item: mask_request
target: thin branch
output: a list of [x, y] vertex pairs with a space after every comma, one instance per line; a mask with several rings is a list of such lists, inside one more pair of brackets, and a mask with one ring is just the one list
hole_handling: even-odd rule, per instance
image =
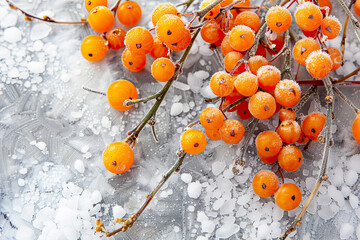
[[121, 0], [117, 0], [117, 1], [110, 9], [113, 13], [114, 11], [114, 15], [115, 14], [120, 4]]
[[356, 107], [354, 103], [350, 101], [350, 99], [345, 96], [337, 87], [333, 86], [333, 89], [342, 100], [354, 110], [356, 114], [360, 112], [359, 108]]
[[106, 93], [104, 92], [99, 91], [88, 88], [84, 86], [82, 87], [84, 91], [85, 89], [86, 91], [101, 95], [106, 96]]
[[82, 18], [80, 18], [80, 21], [76, 21], [72, 22], [68, 21], [58, 21], [53, 19], [48, 16], [38, 17], [30, 13], [25, 11], [18, 7], [13, 3], [9, 0], [6, 0], [6, 1], [11, 9], [15, 10], [19, 10], [24, 16], [25, 14], [25, 20], [30, 21], [31, 21], [34, 19], [50, 23], [63, 24], [86, 24], [88, 23], [86, 19]]
[[[341, 43], [341, 47], [342, 57], [343, 55], [344, 56], [345, 52], [345, 46], [347, 34], [347, 29], [349, 20], [349, 16], [347, 14], [344, 26], [342, 38]], [[342, 58], [342, 62], [341, 65], [345, 64], [344, 63], [344, 57]]]
[[356, 35], [358, 39], [359, 42], [360, 40], [359, 32], [360, 28], [360, 24], [359, 22], [350, 10], [344, 1], [345, 0], [338, 0], [338, 1], [349, 17], [354, 26]]
[[136, 104], [139, 103], [143, 102], [144, 103], [148, 102], [150, 100], [157, 98], [162, 94], [162, 90], [159, 91], [159, 92], [155, 94], [145, 98], [135, 99], [128, 99], [124, 101], [124, 106], [131, 106]]
[[358, 67], [358, 68], [354, 70], [354, 71], [347, 75], [333, 82], [333, 84], [337, 84], [343, 82], [349, 78], [355, 75], [357, 75], [360, 70], [360, 67]]
[[296, 113], [301, 110], [301, 109], [309, 99], [313, 93], [317, 90], [317, 86], [314, 86], [314, 85], [310, 87], [301, 97], [300, 101], [298, 103], [293, 109]]

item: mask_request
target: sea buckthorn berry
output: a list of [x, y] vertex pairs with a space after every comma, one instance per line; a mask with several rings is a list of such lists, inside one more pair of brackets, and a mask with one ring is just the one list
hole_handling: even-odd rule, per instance
[[149, 30], [146, 29], [142, 27], [135, 27], [130, 30], [127, 33], [125, 38], [125, 42], [126, 48], [135, 54], [142, 54], [144, 55], [148, 53], [152, 50], [153, 46], [153, 38]]
[[[276, 39], [272, 41], [271, 40], [271, 44], [275, 45], [275, 48], [273, 50], [267, 49], [265, 50], [267, 50], [269, 54], [274, 55], [275, 55], [279, 52], [280, 52], [284, 45], [284, 37], [281, 35], [277, 35]], [[267, 47], [269, 48], [270, 47], [267, 43]]]
[[[249, 0], [244, 0], [246, 1], [242, 1], [235, 5], [234, 7], [249, 7], [251, 5], [251, 1]], [[247, 9], [241, 10], [243, 9], [236, 9], [240, 12], [247, 11]]]
[[331, 70], [333, 66], [333, 64], [330, 55], [320, 50], [318, 50], [313, 52], [307, 57], [306, 62], [306, 67], [311, 76], [318, 79], [321, 79], [327, 76]]
[[175, 72], [175, 68], [174, 63], [170, 60], [166, 58], [157, 58], [153, 63], [151, 67], [151, 73], [152, 75], [157, 81], [162, 82], [166, 82], [170, 80], [173, 76]]
[[310, 139], [305, 135], [304, 136], [303, 131], [301, 131], [301, 135], [297, 142], [300, 144], [304, 144], [308, 143]]
[[302, 123], [301, 127], [303, 134], [311, 140], [316, 141], [317, 141], [318, 136], [321, 132], [325, 124], [326, 120], [326, 115], [322, 113], [318, 112], [314, 112], [306, 116]]
[[360, 114], [358, 113], [352, 125], [352, 133], [355, 140], [360, 144]]
[[106, 8], [107, 4], [107, 0], [85, 0], [85, 6], [88, 12], [90, 12], [94, 7], [101, 6], [105, 6]]
[[233, 4], [233, 0], [225, 0], [221, 2], [220, 5], [221, 7], [225, 7], [231, 4], [232, 2]]
[[248, 109], [248, 101], [244, 100], [238, 105], [237, 111], [237, 115], [240, 119], [245, 120], [249, 119], [253, 116], [252, 115]]
[[107, 52], [107, 50], [106, 41], [101, 37], [97, 35], [90, 35], [84, 39], [81, 45], [81, 52], [84, 58], [89, 61], [94, 62], [96, 62], [102, 60], [105, 56]]
[[[224, 66], [226, 71], [230, 73], [236, 65], [239, 60], [243, 58], [244, 55], [242, 53], [234, 51], [230, 51], [232, 52], [227, 53], [224, 59]], [[234, 74], [239, 74], [245, 71], [245, 63], [241, 63], [239, 67], [232, 73]]]
[[262, 56], [256, 55], [257, 56], [250, 57], [248, 61], [248, 65], [250, 69], [250, 70], [253, 74], [257, 74], [257, 72], [260, 67], [268, 65], [269, 63], [266, 58]]
[[169, 3], [164, 3], [157, 6], [152, 13], [152, 23], [153, 23], [155, 27], [157, 22], [163, 15], [167, 14], [171, 14], [176, 15], [178, 14], [178, 12], [176, 8], [173, 4]]
[[266, 131], [259, 133], [256, 139], [256, 147], [259, 154], [265, 157], [272, 157], [277, 155], [280, 151], [282, 147], [283, 143], [280, 137], [276, 132], [272, 131]]
[[221, 31], [220, 34], [220, 38], [217, 40], [219, 41], [217, 41], [214, 43], [213, 43], [216, 47], [220, 47], [222, 42], [222, 41], [226, 35]]
[[287, 8], [279, 6], [274, 6], [269, 9], [266, 15], [265, 19], [268, 26], [273, 32], [278, 33], [282, 33], [286, 31], [290, 26], [292, 21], [292, 17], [291, 14]]
[[258, 88], [258, 81], [257, 76], [247, 71], [240, 74], [239, 74], [234, 83], [236, 90], [242, 95], [247, 97], [250, 96], [254, 95], [257, 92]]
[[189, 129], [183, 133], [180, 139], [181, 149], [187, 153], [193, 155], [201, 153], [206, 147], [207, 143], [206, 137], [202, 131], [195, 129]]
[[218, 129], [222, 126], [224, 121], [223, 119], [224, 117], [222, 113], [218, 108], [214, 107], [210, 107], [203, 110], [200, 116], [200, 122], [202, 126], [206, 129], [210, 130], [214, 130]]
[[301, 201], [302, 197], [301, 191], [300, 190], [295, 184], [291, 183], [283, 183], [278, 189], [275, 194], [275, 201], [278, 206], [282, 209], [286, 211], [289, 211], [294, 209], [298, 207]]
[[128, 110], [134, 106], [124, 106], [124, 101], [128, 99], [137, 99], [138, 95], [138, 93], [136, 87], [130, 82], [126, 80], [117, 80], [110, 84], [110, 86], [108, 87], [106, 96], [111, 107], [115, 109], [120, 111], [124, 111]]
[[303, 34], [307, 37], [316, 38], [318, 33], [318, 29], [317, 29], [313, 31], [306, 31], [302, 30]]
[[126, 31], [120, 28], [115, 28], [106, 33], [106, 39], [107, 39], [109, 43], [109, 47], [115, 50], [121, 49], [121, 48], [125, 46], [124, 42], [126, 34]]
[[270, 157], [266, 157], [262, 156], [258, 151], [257, 153], [261, 161], [267, 164], [271, 164], [277, 161], [278, 155], [277, 155]]
[[[234, 88], [233, 92], [230, 95], [226, 96], [225, 100], [223, 104], [223, 109], [224, 109], [229, 105], [240, 99], [244, 98], [244, 96], [243, 96], [237, 92], [238, 91]], [[234, 112], [238, 110], [240, 104], [239, 104], [227, 110], [227, 112]], [[233, 77], [234, 78], [235, 74]]]
[[296, 105], [300, 100], [301, 96], [301, 89], [299, 85], [298, 85], [296, 81], [286, 79], [281, 81], [276, 85], [274, 92], [276, 102], [283, 106], [284, 107], [292, 107]]
[[[228, 33], [235, 25], [235, 16], [237, 15], [236, 11], [234, 14], [231, 9], [232, 15], [233, 13], [233, 18], [229, 19], [230, 18], [225, 18], [225, 17], [220, 21], [219, 26], [222, 30], [223, 32]], [[228, 20], [228, 24], [227, 22]]]
[[276, 191], [278, 187], [279, 183], [278, 177], [277, 177], [275, 173], [269, 170], [263, 170], [258, 173], [257, 173], [253, 179], [252, 186], [254, 191], [258, 196], [263, 197], [269, 197], [273, 195]]
[[151, 56], [155, 59], [162, 57], [167, 57], [168, 51], [169, 51], [166, 45], [156, 36], [153, 41], [153, 47], [150, 53]]
[[260, 44], [258, 44], [258, 47], [256, 53], [255, 51], [255, 55], [258, 55], [263, 57], [266, 58], [266, 50], [264, 46]]
[[136, 25], [140, 20], [142, 16], [142, 13], [141, 8], [136, 2], [132, 1], [126, 1], [120, 5], [117, 11], [117, 17], [120, 23], [124, 25], [130, 27]]
[[318, 42], [313, 38], [305, 38], [296, 42], [296, 43], [293, 50], [293, 56], [296, 62], [297, 62], [302, 65], [306, 65], [306, 60], [307, 58], [313, 51], [320, 50], [320, 46]]
[[211, 130], [205, 129], [205, 133], [208, 138], [212, 140], [217, 141], [221, 140], [221, 135], [220, 137], [219, 129], [213, 130]]
[[[215, 18], [220, 12], [220, 4], [219, 4], [215, 6], [211, 11], [206, 14], [204, 18], [207, 19], [211, 18]], [[200, 9], [203, 9], [215, 1], [213, 0], [203, 0], [200, 5]]]
[[[329, 14], [331, 13], [332, 9], [332, 5], [330, 1], [331, 0], [318, 0], [319, 7], [321, 8], [328, 7], [329, 9]], [[309, 2], [311, 0], [305, 0], [305, 2]]]
[[231, 75], [223, 71], [219, 71], [221, 72], [216, 72], [212, 77], [210, 81], [210, 87], [213, 93], [217, 96], [221, 97], [225, 97], [231, 94], [234, 88], [234, 83], [233, 83]]
[[156, 33], [159, 38], [164, 42], [169, 43], [176, 43], [180, 41], [184, 38], [185, 30], [185, 26], [183, 22], [178, 16], [170, 14], [164, 14], [158, 21], [156, 25]]
[[356, 0], [354, 4], [354, 10], [357, 16], [360, 16], [360, 0]]
[[290, 120], [295, 121], [296, 117], [296, 114], [294, 110], [290, 108], [284, 108], [282, 107], [279, 111], [279, 120], [282, 122], [288, 120]]
[[280, 136], [283, 142], [288, 143], [293, 143], [297, 142], [301, 135], [301, 128], [299, 124], [295, 121], [291, 120], [286, 120], [280, 123], [278, 130], [278, 133]]
[[330, 47], [326, 49], [331, 58], [333, 65], [331, 71], [335, 71], [336, 70], [341, 66], [343, 58], [343, 56], [339, 49], [338, 49], [334, 47]]
[[255, 38], [255, 34], [253, 30], [250, 28], [244, 25], [238, 25], [240, 26], [235, 26], [229, 33], [229, 40], [231, 47], [237, 51], [245, 51], [251, 48], [254, 43]]
[[133, 164], [134, 160], [134, 153], [131, 147], [127, 144], [123, 142], [116, 142], [108, 145], [105, 149], [103, 153], [103, 162], [107, 170], [115, 174], [120, 174], [125, 172], [129, 170]]
[[221, 138], [225, 143], [230, 144], [235, 144], [241, 141], [244, 135], [245, 130], [242, 123], [240, 121], [233, 119], [228, 119], [226, 120], [225, 120], [222, 126], [219, 130], [219, 131]]
[[201, 35], [204, 41], [210, 43], [214, 43], [218, 41], [223, 35], [223, 33], [216, 21], [212, 19], [211, 21], [210, 21], [201, 28]]
[[267, 91], [274, 90], [276, 86], [280, 81], [281, 77], [281, 73], [279, 69], [277, 67], [270, 65], [265, 65], [267, 66], [263, 66], [258, 69], [257, 74], [259, 86], [262, 89]]
[[319, 7], [313, 3], [309, 2], [306, 2], [301, 4], [297, 7], [294, 16], [295, 14], [295, 20], [297, 24], [302, 30], [307, 31], [313, 31], [320, 27], [322, 20], [322, 14]]
[[124, 66], [129, 70], [133, 72], [137, 72], [142, 70], [145, 67], [146, 63], [146, 55], [140, 54], [141, 55], [134, 54], [130, 51], [127, 49], [126, 48], [122, 55], [122, 61]]
[[336, 38], [339, 34], [341, 30], [342, 27], [341, 24], [337, 18], [332, 16], [328, 16], [323, 19], [321, 25], [321, 29], [324, 35], [325, 35], [329, 38], [327, 39], [332, 39]]
[[102, 6], [97, 6], [99, 7], [94, 7], [90, 12], [88, 16], [88, 22], [91, 28], [96, 32], [100, 33], [104, 33], [108, 31], [113, 27], [115, 20], [111, 10], [106, 7]]
[[256, 13], [249, 11], [244, 11], [237, 15], [234, 22], [235, 26], [240, 25], [244, 25], [249, 27], [256, 33], [260, 27], [260, 19]]
[[303, 160], [303, 156], [300, 150], [295, 146], [288, 145], [281, 149], [281, 150], [278, 156], [278, 160], [280, 167], [288, 172], [292, 172], [297, 170], [299, 169], [301, 165]]
[[226, 35], [222, 41], [221, 46], [221, 51], [224, 56], [226, 56], [229, 52], [234, 51], [235, 51], [231, 46], [229, 41], [229, 37], [227, 36]]
[[187, 29], [185, 29], [184, 35], [182, 39], [178, 42], [174, 43], [166, 43], [168, 48], [174, 51], [181, 51], [186, 49], [189, 45], [191, 41], [191, 34], [189, 30]]
[[271, 118], [274, 114], [276, 110], [276, 102], [274, 98], [271, 94], [264, 92], [259, 91], [250, 98], [249, 105], [248, 107], [250, 112], [255, 118], [260, 119], [266, 119]]

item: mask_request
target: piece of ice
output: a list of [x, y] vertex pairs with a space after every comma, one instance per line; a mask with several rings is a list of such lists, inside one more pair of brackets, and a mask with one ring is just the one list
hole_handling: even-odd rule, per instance
[[212, 91], [209, 84], [205, 84], [205, 87], [201, 88], [200, 93], [204, 98], [213, 98], [217, 97]]
[[113, 212], [113, 215], [114, 219], [119, 218], [119, 219], [124, 217], [126, 215], [126, 211], [125, 210], [122, 206], [116, 205], [112, 208]]
[[95, 190], [91, 195], [91, 200], [92, 204], [96, 204], [100, 202], [102, 200], [102, 196], [100, 192], [101, 191]]
[[77, 159], [74, 163], [74, 168], [80, 173], [84, 173], [85, 169], [83, 161], [79, 159]]
[[203, 79], [198, 77], [194, 74], [193, 73], [189, 73], [187, 78], [187, 82], [190, 87], [191, 91], [195, 93], [199, 93], [201, 88], [203, 84]]
[[34, 41], [37, 40], [42, 39], [48, 36], [52, 29], [49, 24], [45, 23], [39, 23], [32, 25], [32, 27], [30, 35], [30, 39]]
[[25, 205], [22, 210], [21, 217], [25, 220], [29, 222], [31, 222], [34, 214], [34, 205], [33, 203], [29, 203]]
[[192, 179], [192, 178], [191, 174], [187, 173], [182, 173], [181, 176], [181, 180], [186, 183], [191, 183]]
[[18, 185], [20, 186], [24, 186], [25, 184], [25, 180], [21, 178], [19, 178], [18, 181]]
[[355, 195], [351, 194], [349, 197], [349, 202], [352, 208], [355, 210], [360, 206], [358, 206], [359, 204], [359, 198]]
[[50, 220], [54, 217], [55, 211], [49, 207], [46, 207], [42, 209], [36, 214], [36, 217], [33, 222], [33, 225], [35, 228], [42, 229], [44, 228], [44, 223], [49, 221]]
[[13, 13], [8, 13], [10, 14], [7, 14], [5, 18], [1, 21], [1, 28], [5, 29], [6, 28], [15, 26], [17, 22], [18, 17], [17, 14]]
[[34, 62], [29, 62], [27, 65], [28, 70], [33, 73], [43, 73], [45, 70], [45, 64], [43, 62], [33, 61]]
[[352, 224], [348, 223], [343, 223], [340, 228], [340, 238], [343, 239], [348, 239], [353, 235], [354, 231], [354, 226]]
[[7, 42], [14, 43], [15, 43], [21, 40], [22, 38], [22, 34], [20, 30], [16, 27], [12, 27], [5, 29], [4, 34], [4, 38]]
[[19, 240], [35, 240], [36, 236], [35, 235], [34, 230], [24, 225], [21, 225], [17, 230], [16, 235], [16, 239]]
[[226, 224], [222, 226], [216, 231], [216, 236], [217, 238], [221, 238], [225, 239], [228, 238], [238, 232], [240, 228], [239, 225], [235, 224]]
[[271, 229], [267, 224], [263, 224], [259, 226], [258, 229], [257, 233], [258, 237], [258, 239], [267, 239], [270, 234], [271, 230]]
[[348, 170], [344, 176], [345, 180], [345, 183], [349, 186], [353, 186], [356, 182], [358, 178], [358, 175], [356, 171], [352, 169]]
[[226, 167], [226, 163], [224, 162], [219, 161], [215, 161], [214, 163], [213, 161], [212, 167], [212, 171], [215, 176], [217, 176], [224, 171], [225, 167]]
[[187, 192], [189, 197], [192, 198], [196, 199], [200, 196], [202, 188], [200, 182], [198, 181], [194, 182], [192, 182], [188, 184]]
[[170, 115], [172, 116], [176, 116], [182, 113], [183, 109], [183, 103], [173, 103], [171, 108]]

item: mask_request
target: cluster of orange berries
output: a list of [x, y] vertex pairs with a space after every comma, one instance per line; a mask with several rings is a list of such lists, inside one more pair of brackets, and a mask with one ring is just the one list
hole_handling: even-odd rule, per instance
[[[89, 61], [94, 62], [102, 60], [105, 56], [109, 48], [116, 50], [120, 49], [124, 46], [124, 42], [126, 31], [121, 28], [113, 28], [115, 21], [115, 17], [111, 10], [107, 6], [107, 0], [85, 0], [85, 6], [89, 13], [88, 18], [88, 22], [91, 28], [96, 32], [102, 34], [107, 34], [102, 36], [94, 35], [90, 35], [84, 39], [81, 45], [81, 52], [84, 58]], [[126, 1], [120, 5], [116, 12], [116, 16], [121, 24], [125, 26], [134, 26], [140, 21], [142, 14], [140, 6], [135, 1]]]

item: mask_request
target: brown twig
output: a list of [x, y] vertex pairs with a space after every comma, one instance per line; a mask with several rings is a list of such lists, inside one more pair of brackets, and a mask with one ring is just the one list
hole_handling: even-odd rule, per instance
[[333, 89], [342, 100], [354, 110], [355, 114], [359, 113], [360, 112], [359, 108], [355, 106], [355, 104], [340, 91], [337, 87], [333, 86]]

